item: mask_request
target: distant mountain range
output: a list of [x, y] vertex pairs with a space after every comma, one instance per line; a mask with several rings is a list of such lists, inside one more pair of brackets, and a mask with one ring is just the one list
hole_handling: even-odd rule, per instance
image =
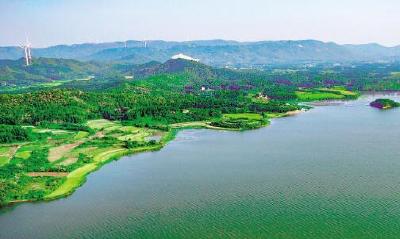
[[[312, 40], [290, 41], [277, 41], [243, 42], [219, 40], [207, 40], [203, 41], [176, 42], [162, 41], [149, 41], [145, 43], [140, 41], [115, 42], [107, 43], [90, 43], [70, 45], [60, 45], [43, 48], [33, 48], [33, 57], [62, 58], [86, 61], [121, 62], [137, 64], [141, 64], [152, 61], [164, 62], [174, 55], [181, 53], [199, 59], [203, 63], [214, 66], [222, 66], [251, 67], [261, 65], [286, 64], [319, 63], [369, 62], [390, 61], [396, 61], [400, 60], [400, 46], [394, 47], [387, 47], [376, 44], [350, 45], [340, 45], [335, 43]], [[22, 50], [18, 47], [0, 47], [0, 59], [18, 59], [22, 57]]]

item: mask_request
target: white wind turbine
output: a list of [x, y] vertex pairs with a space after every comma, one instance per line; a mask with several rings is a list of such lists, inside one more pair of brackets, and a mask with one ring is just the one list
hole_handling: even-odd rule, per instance
[[21, 45], [20, 48], [22, 48], [24, 51], [24, 55], [26, 66], [29, 66], [32, 62], [31, 48], [31, 44], [28, 40], [27, 38], [26, 41], [25, 45]]

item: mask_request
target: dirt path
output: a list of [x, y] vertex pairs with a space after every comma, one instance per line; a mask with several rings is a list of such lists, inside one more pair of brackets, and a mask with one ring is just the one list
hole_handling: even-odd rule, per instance
[[68, 175], [70, 173], [66, 172], [31, 172], [26, 174], [29, 176], [32, 177], [64, 177]]
[[19, 145], [15, 145], [17, 146], [13, 146], [10, 150], [9, 153], [10, 159], [13, 158], [16, 153], [21, 146]]

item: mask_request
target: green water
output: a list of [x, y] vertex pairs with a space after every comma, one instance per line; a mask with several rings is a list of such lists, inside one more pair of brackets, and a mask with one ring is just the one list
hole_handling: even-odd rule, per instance
[[[358, 100], [339, 105], [319, 107], [298, 116], [274, 120], [271, 126], [258, 130], [240, 133], [203, 130], [187, 130], [180, 133], [177, 138], [161, 151], [142, 154], [125, 158], [107, 165], [99, 171], [90, 175], [86, 184], [70, 197], [52, 202], [30, 203], [0, 210], [0, 238], [177, 238], [294, 238], [299, 239], [328, 238], [400, 238], [400, 109], [380, 111], [366, 105], [379, 96], [365, 96]], [[400, 100], [397, 95], [390, 98]]]

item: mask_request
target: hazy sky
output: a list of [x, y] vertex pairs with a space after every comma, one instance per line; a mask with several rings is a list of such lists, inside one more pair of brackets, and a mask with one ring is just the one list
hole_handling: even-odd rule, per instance
[[244, 41], [301, 39], [316, 39], [326, 41], [334, 41], [340, 43], [365, 43], [376, 42], [390, 46], [400, 44], [400, 0], [234, 0], [0, 0], [0, 45], [16, 45], [24, 41], [26, 34], [35, 47], [59, 44], [66, 44], [88, 42], [100, 42], [133, 39], [189, 40], [200, 39], [228, 39]]

